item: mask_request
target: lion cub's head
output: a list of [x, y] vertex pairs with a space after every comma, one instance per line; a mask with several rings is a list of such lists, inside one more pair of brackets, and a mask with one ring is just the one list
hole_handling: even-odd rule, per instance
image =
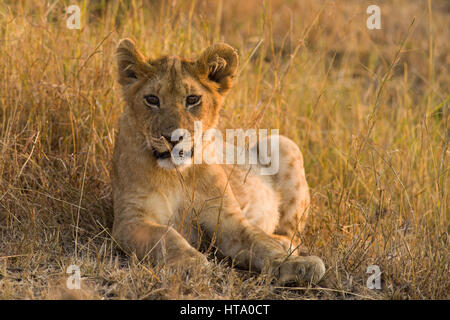
[[[148, 60], [136, 48], [134, 43], [128, 39], [123, 39], [117, 49], [117, 57], [119, 76], [119, 82], [123, 89], [123, 94], [128, 108], [127, 113], [133, 122], [137, 134], [143, 137], [145, 141], [145, 148], [150, 148], [160, 167], [170, 169], [177, 167], [182, 168], [192, 163], [194, 140], [194, 121], [201, 121], [202, 132], [216, 126], [220, 109], [225, 95], [232, 86], [232, 80], [236, 73], [238, 62], [238, 56], [235, 49], [226, 44], [217, 44], [205, 50], [198, 59], [194, 61], [175, 56], [162, 57], [155, 60]], [[185, 154], [181, 151], [182, 157], [175, 161], [171, 149], [182, 145]], [[183, 129], [190, 134], [191, 139], [185, 139], [187, 135], [176, 129]]]

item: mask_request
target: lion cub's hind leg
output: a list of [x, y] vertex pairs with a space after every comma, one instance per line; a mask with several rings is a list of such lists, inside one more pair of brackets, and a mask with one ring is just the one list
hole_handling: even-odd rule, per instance
[[[273, 188], [279, 195], [280, 200], [278, 209], [279, 213], [279, 219], [273, 237], [279, 240], [285, 248], [288, 247], [288, 252], [295, 249], [295, 253], [301, 254], [305, 254], [305, 249], [300, 246], [300, 241], [299, 234], [304, 229], [309, 209], [310, 201], [309, 188], [306, 180], [302, 154], [295, 142], [288, 138], [280, 135], [279, 138], [279, 144], [278, 171], [273, 175], [260, 177], [264, 179], [270, 178]], [[273, 137], [269, 136], [266, 141], [262, 141], [259, 143], [266, 143], [269, 147], [273, 142]], [[273, 157], [269, 154], [271, 160], [275, 161], [277, 157]], [[270, 147], [266, 148], [270, 151]]]

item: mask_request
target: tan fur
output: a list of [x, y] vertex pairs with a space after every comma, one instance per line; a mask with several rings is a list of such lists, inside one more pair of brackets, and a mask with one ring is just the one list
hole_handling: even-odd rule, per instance
[[[202, 120], [203, 131], [216, 127], [219, 113], [225, 95], [231, 87], [238, 65], [238, 55], [233, 48], [225, 44], [217, 44], [207, 49], [194, 61], [172, 56], [149, 61], [139, 52], [131, 40], [125, 39], [120, 42], [117, 51], [119, 82], [122, 86], [126, 108], [120, 120], [113, 161], [113, 191], [115, 219], [113, 229], [113, 236], [124, 250], [136, 253], [139, 258], [150, 257], [156, 262], [188, 266], [195, 263], [207, 263], [205, 256], [196, 249], [204, 240], [210, 242], [225, 256], [231, 257], [237, 265], [257, 271], [271, 270], [280, 283], [318, 281], [323, 275], [325, 270], [323, 262], [316, 256], [305, 257], [292, 254], [292, 242], [303, 228], [309, 204], [309, 193], [304, 173], [302, 155], [295, 143], [284, 137], [280, 137], [280, 170], [275, 176], [259, 176], [251, 167], [211, 164], [170, 166], [170, 159], [161, 160], [154, 152], [164, 152], [171, 149], [165, 140], [176, 128], [184, 128], [193, 133], [195, 120]], [[201, 105], [188, 111], [185, 104], [186, 95], [201, 95]], [[160, 108], [150, 108], [144, 102], [144, 96], [151, 94], [160, 98]]]

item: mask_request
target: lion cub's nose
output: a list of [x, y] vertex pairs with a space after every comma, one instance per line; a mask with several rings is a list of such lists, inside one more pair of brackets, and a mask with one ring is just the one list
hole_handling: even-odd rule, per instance
[[163, 142], [164, 144], [164, 140], [166, 141], [171, 148], [173, 148], [175, 145], [183, 140], [183, 136], [179, 137], [179, 140], [177, 141], [172, 141], [172, 139], [170, 135], [163, 135], [162, 134], [161, 139]]

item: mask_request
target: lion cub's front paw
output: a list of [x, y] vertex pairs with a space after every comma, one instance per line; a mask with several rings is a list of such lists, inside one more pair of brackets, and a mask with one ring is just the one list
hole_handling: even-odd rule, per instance
[[316, 283], [321, 280], [321, 279], [325, 273], [325, 266], [323, 262], [319, 257], [313, 256], [291, 256], [284, 262], [279, 266], [277, 284], [280, 285], [284, 285], [296, 283], [296, 284], [303, 285], [310, 283]]
[[205, 255], [193, 249], [189, 249], [191, 250], [186, 250], [182, 252], [177, 255], [172, 256], [168, 259], [166, 259], [166, 265], [171, 265], [188, 268], [190, 267], [199, 266], [204, 266], [209, 264], [208, 260]]

